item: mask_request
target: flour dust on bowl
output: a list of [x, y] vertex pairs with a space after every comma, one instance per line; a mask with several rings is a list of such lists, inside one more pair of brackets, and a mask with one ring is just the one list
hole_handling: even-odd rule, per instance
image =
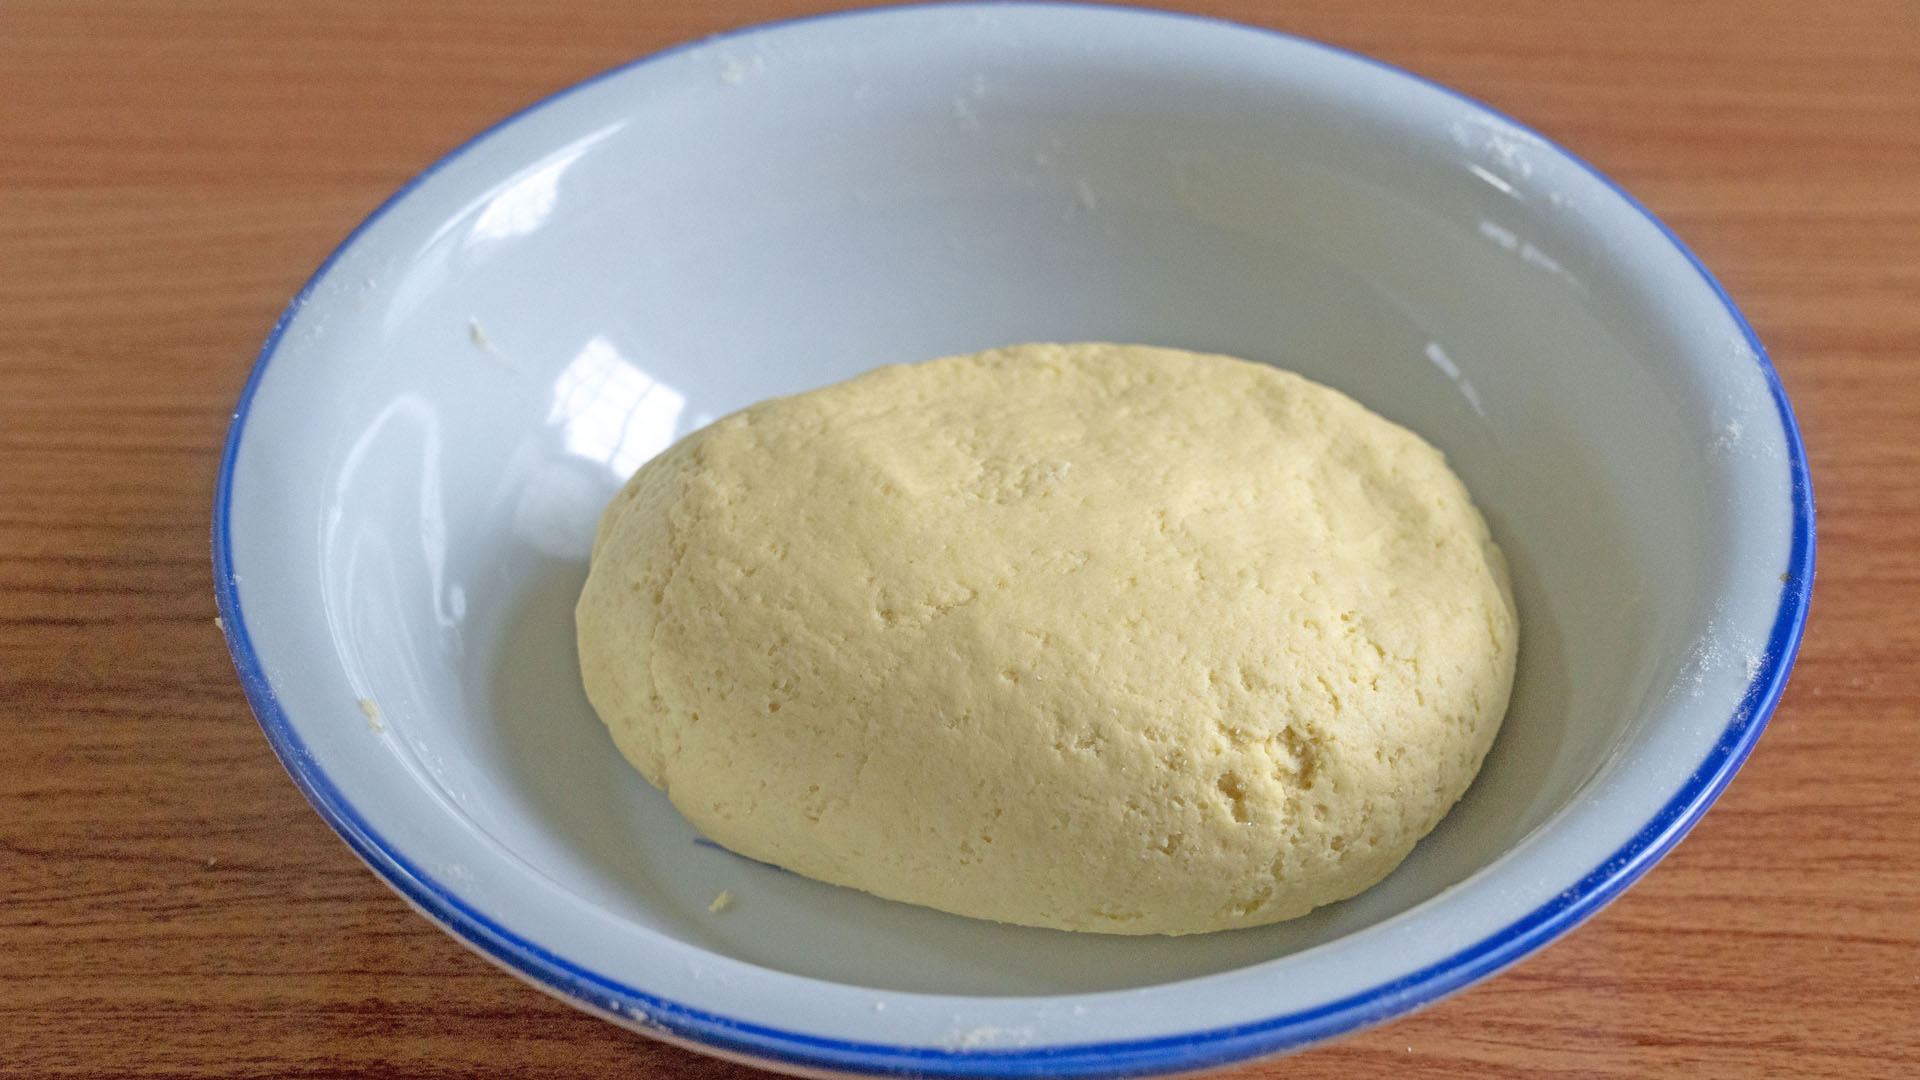
[[[1058, 5], [947, 5], [835, 15], [724, 36], [633, 64], [558, 95], [479, 137], [403, 188], [328, 260], [275, 328], [238, 406], [220, 478], [213, 531], [217, 598], [243, 684], [273, 747], [315, 807], [382, 878], [456, 937], [535, 985], [621, 1023], [714, 1053], [799, 1072], [1107, 1076], [1183, 1072], [1302, 1047], [1411, 1011], [1521, 958], [1597, 910], [1678, 841], [1744, 760], [1786, 680], [1812, 584], [1813, 518], [1804, 460], [1785, 398], [1750, 331], [1710, 277], [1660, 225], [1602, 177], [1528, 131], [1451, 92], [1347, 53], [1242, 26], [1135, 10]], [[1512, 703], [1497, 741], [1464, 799], [1386, 880], [1354, 898], [1272, 926], [1178, 938], [1121, 938], [1006, 926], [883, 901], [750, 862], [708, 844], [617, 754], [581, 692], [571, 624], [598, 513], [627, 475], [682, 434], [753, 401], [832, 383], [873, 367], [1024, 341], [1151, 343], [1271, 362], [1343, 391], [1443, 449], [1507, 552], [1523, 632]]]

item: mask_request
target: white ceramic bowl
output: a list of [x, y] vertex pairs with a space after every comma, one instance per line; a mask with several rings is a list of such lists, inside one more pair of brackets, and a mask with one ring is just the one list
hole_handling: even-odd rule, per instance
[[[1214, 21], [1100, 7], [977, 5], [876, 10], [756, 29], [652, 57], [569, 90], [482, 135], [403, 188], [329, 259], [275, 327], [235, 413], [220, 481], [213, 537], [219, 605], [242, 681], [272, 745], [313, 805], [379, 875], [449, 932], [529, 982], [620, 1023], [716, 1052], [795, 1070], [1077, 1076], [1179, 1072], [1294, 1048], [1401, 1014], [1486, 976], [1568, 930], [1644, 872], [1697, 819], [1751, 748], [1787, 676], [1811, 586], [1813, 522], [1805, 465], [1786, 400], [1750, 329], [1681, 244], [1606, 179], [1521, 127], [1443, 88], [1324, 46]], [[1523, 622], [1521, 669], [1509, 719], [1475, 787], [1398, 871], [1366, 894], [1281, 926], [1180, 939], [1080, 936], [971, 921], [815, 883], [708, 846], [616, 754], [578, 688], [570, 617], [598, 510], [628, 473], [680, 434], [751, 401], [836, 381], [873, 366], [1028, 340], [1160, 343], [1272, 361], [1341, 388], [1442, 446], [1476, 495], [1512, 560]]]

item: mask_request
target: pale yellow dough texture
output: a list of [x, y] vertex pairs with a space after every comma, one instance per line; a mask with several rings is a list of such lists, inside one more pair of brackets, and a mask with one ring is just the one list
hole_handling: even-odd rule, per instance
[[622, 753], [706, 835], [735, 851], [812, 877], [968, 916], [1077, 931], [1180, 934], [1273, 923], [1357, 893], [1384, 877], [1467, 789], [1498, 729], [1513, 680], [1518, 630], [1501, 556], [1465, 489], [1432, 446], [1332, 389], [1266, 365], [1159, 348], [1086, 344], [1024, 346], [877, 370], [842, 384], [753, 406], [691, 434], [642, 468], [605, 512], [576, 618], [584, 686]]

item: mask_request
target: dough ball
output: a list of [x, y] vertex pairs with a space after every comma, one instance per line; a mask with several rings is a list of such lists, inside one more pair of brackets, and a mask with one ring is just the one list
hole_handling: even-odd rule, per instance
[[1023, 346], [876, 370], [835, 386], [761, 403], [694, 432], [642, 468], [604, 513], [576, 618], [585, 689], [621, 752], [707, 836], [738, 853], [876, 895], [990, 920], [1084, 931], [1181, 934], [1277, 922], [1360, 892], [1387, 874], [1465, 791], [1495, 735], [1513, 682], [1518, 630], [1501, 556], [1462, 484], [1431, 445], [1334, 390], [1270, 366], [1161, 348], [1083, 344]]

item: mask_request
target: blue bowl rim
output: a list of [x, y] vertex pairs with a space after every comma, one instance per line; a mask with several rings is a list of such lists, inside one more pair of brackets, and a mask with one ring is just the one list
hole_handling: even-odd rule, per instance
[[[1012, 4], [962, 1], [829, 12], [750, 26], [641, 57], [558, 91], [483, 130], [406, 182], [360, 223], [321, 264], [277, 320], [265, 341], [232, 415], [218, 475], [212, 525], [212, 556], [217, 605], [240, 682], [271, 747], [307, 801], [365, 863], [402, 897], [483, 956], [574, 1004], [621, 1019], [677, 1042], [778, 1067], [865, 1074], [958, 1077], [1128, 1077], [1193, 1072], [1296, 1049], [1376, 1025], [1432, 1003], [1504, 968], [1567, 932], [1614, 899], [1670, 850], [1702, 816], [1748, 756], [1781, 697], [1805, 627], [1815, 566], [1815, 512], [1804, 444], [1783, 386], [1761, 342], [1723, 287], [1671, 229], [1597, 168], [1485, 104], [1424, 77], [1351, 51], [1283, 32], [1205, 16], [1107, 4], [1037, 0]], [[1652, 223], [1698, 272], [1744, 335], [1769, 386], [1788, 448], [1793, 521], [1788, 574], [1760, 668], [1702, 765], [1633, 837], [1569, 889], [1482, 940], [1418, 971], [1318, 1007], [1230, 1027], [1151, 1038], [1032, 1048], [955, 1049], [850, 1041], [789, 1031], [700, 1010], [625, 985], [552, 953], [479, 912], [385, 840], [319, 769], [278, 700], [251, 642], [232, 562], [230, 531], [233, 475], [252, 399], [287, 329], [333, 266], [369, 227], [431, 176], [504, 128], [598, 82], [686, 50], [780, 27], [893, 13], [913, 7], [1004, 12], [1009, 8], [1081, 10], [1198, 21], [1276, 37], [1375, 67], [1435, 89], [1540, 140], [1593, 175]]]

